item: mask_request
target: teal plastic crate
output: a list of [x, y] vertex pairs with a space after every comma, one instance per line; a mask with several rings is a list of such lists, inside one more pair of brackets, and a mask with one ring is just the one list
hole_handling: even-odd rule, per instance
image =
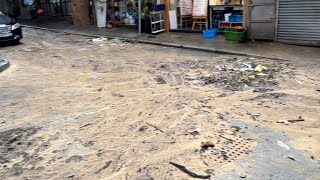
[[233, 41], [245, 42], [247, 39], [247, 29], [240, 30], [232, 27], [228, 28], [224, 31], [224, 33], [226, 40]]

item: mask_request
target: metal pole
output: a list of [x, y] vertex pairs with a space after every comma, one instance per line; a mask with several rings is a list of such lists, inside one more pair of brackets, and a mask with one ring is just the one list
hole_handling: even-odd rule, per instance
[[141, 34], [141, 0], [138, 0], [138, 26], [139, 34]]

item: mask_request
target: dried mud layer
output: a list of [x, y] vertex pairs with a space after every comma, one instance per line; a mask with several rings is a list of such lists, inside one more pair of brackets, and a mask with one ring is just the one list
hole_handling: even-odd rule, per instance
[[[88, 38], [80, 36], [60, 34], [26, 28], [23, 43], [17, 46], [1, 47], [0, 58], [9, 59], [11, 67], [0, 74], [0, 179], [192, 179], [189, 175], [171, 164], [170, 162], [185, 166], [191, 172], [213, 179], [315, 179], [319, 177], [320, 139], [319, 131], [320, 97], [320, 61], [304, 64], [300, 62], [280, 61], [204, 53], [186, 50], [121, 42], [117, 40], [110, 40], [102, 42], [91, 42]], [[241, 71], [248, 64], [254, 68], [260, 64], [269, 68], [260, 74], [253, 71]], [[293, 124], [290, 120], [304, 119]], [[290, 124], [278, 123], [286, 120]]]

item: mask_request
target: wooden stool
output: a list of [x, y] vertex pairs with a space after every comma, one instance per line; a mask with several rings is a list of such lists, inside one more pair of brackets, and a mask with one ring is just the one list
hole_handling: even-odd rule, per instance
[[192, 22], [192, 16], [190, 15], [181, 15], [180, 18], [180, 28], [183, 28], [183, 25], [187, 26], [186, 27], [190, 24], [191, 26]]
[[208, 29], [208, 18], [204, 16], [205, 17], [193, 17], [193, 22], [192, 29], [193, 31], [196, 25], [200, 25], [200, 29], [202, 29], [202, 25], [205, 25], [205, 28]]

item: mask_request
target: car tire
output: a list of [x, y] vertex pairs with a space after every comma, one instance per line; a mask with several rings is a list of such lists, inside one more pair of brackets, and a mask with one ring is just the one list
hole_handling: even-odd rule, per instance
[[18, 40], [14, 40], [13, 44], [14, 42], [14, 45], [16, 45], [20, 44], [20, 39], [16, 39]]
[[9, 42], [8, 43], [9, 46], [13, 46], [21, 44], [20, 43], [20, 39], [16, 39], [18, 40], [13, 40]]

